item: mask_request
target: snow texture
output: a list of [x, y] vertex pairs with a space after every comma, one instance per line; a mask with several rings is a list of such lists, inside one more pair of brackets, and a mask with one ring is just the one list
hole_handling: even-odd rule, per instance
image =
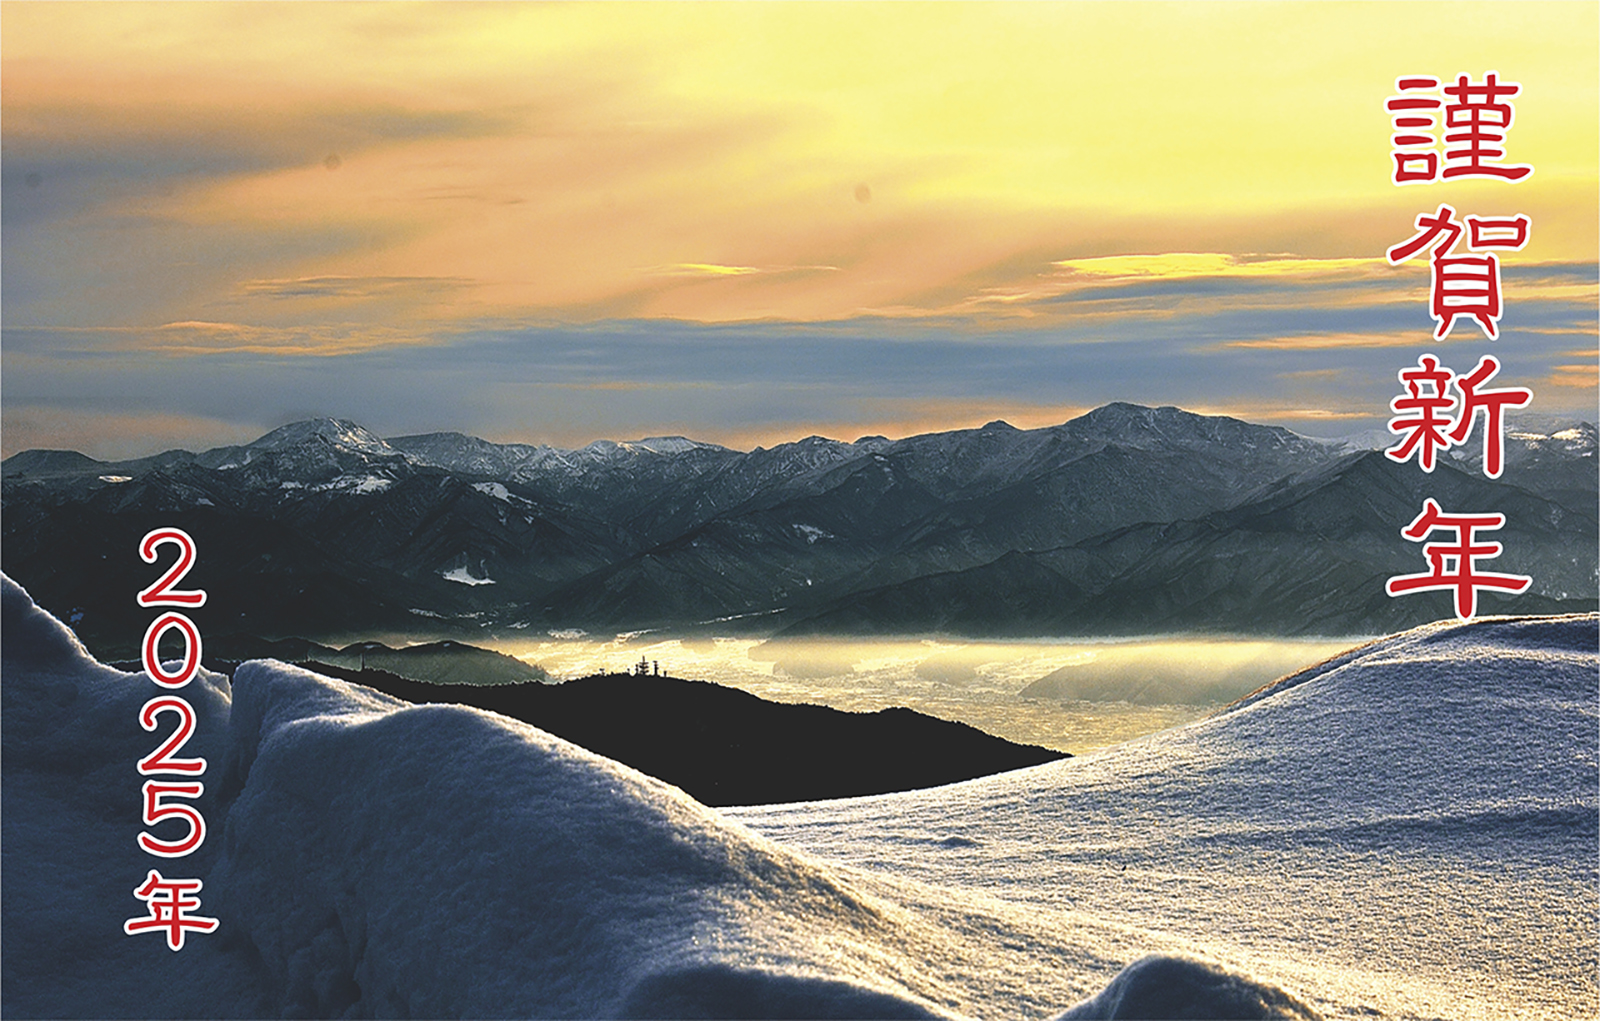
[[[515, 721], [458, 706], [417, 706], [268, 660], [242, 665], [232, 680], [205, 672], [181, 692], [198, 711], [197, 735], [182, 752], [208, 759], [200, 808], [212, 830], [193, 857], [155, 860], [137, 849], [139, 778], [132, 764], [160, 741], [135, 720], [155, 685], [96, 664], [67, 630], [3, 577], [3, 948], [0, 1011], [10, 1017], [1047, 1017], [1122, 1017], [1501, 1016], [1594, 1014], [1595, 618], [1424, 629], [1350, 653], [1204, 724], [1087, 758], [928, 792], [733, 813], [779, 842], [640, 774]], [[221, 918], [220, 930], [172, 953], [158, 935], [123, 936], [122, 921], [146, 913], [131, 893], [149, 870], [204, 880], [202, 914]]]
[[292, 423], [277, 428], [246, 445], [245, 450], [288, 450], [311, 443], [321, 442], [339, 448], [371, 455], [389, 457], [400, 453], [383, 440], [355, 423], [347, 420], [326, 417]]
[[1597, 711], [1597, 616], [1592, 614], [1435, 624], [1371, 643], [1271, 684], [1206, 720], [1079, 758], [941, 789], [826, 804], [731, 810], [755, 830], [824, 859], [961, 895], [996, 897], [1073, 928], [1084, 945], [1111, 945], [1137, 931], [1148, 949], [1200, 952], [1291, 989], [1325, 1014], [1470, 1019], [1595, 1017], [1600, 1010], [1597, 986]]

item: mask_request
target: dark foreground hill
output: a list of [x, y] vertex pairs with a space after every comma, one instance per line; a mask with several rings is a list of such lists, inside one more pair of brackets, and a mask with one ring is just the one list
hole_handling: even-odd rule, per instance
[[811, 801], [928, 788], [1069, 757], [1042, 747], [1015, 744], [960, 723], [939, 720], [903, 707], [858, 714], [820, 706], [774, 703], [740, 690], [704, 682], [657, 676], [606, 674], [555, 684], [538, 683], [479, 685], [418, 683], [380, 670], [352, 670], [311, 663], [308, 669], [358, 683], [411, 702], [469, 705], [518, 719], [679, 787], [704, 804], [718, 807]]

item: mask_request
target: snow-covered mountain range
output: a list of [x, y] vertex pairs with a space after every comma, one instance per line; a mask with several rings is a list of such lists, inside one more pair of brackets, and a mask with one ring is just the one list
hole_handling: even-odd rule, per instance
[[200, 624], [213, 634], [318, 635], [377, 630], [639, 629], [759, 618], [767, 630], [1042, 635], [1202, 630], [1350, 634], [1393, 630], [1450, 614], [1448, 593], [1385, 598], [1384, 579], [1424, 569], [1421, 550], [1398, 535], [1429, 496], [1470, 511], [1506, 513], [1500, 569], [1534, 576], [1534, 588], [1514, 601], [1485, 600], [1491, 611], [1558, 612], [1597, 605], [1596, 428], [1581, 422], [1511, 428], [1503, 477], [1489, 481], [1466, 458], [1447, 458], [1431, 476], [1352, 442], [1315, 441], [1278, 428], [1160, 408], [1113, 403], [1060, 426], [1022, 431], [998, 421], [978, 429], [848, 443], [815, 437], [747, 453], [676, 437], [597, 442], [578, 450], [492, 442], [452, 433], [382, 439], [349, 421], [321, 419], [284, 426], [247, 445], [104, 464], [70, 451], [26, 451], [4, 461], [3, 566], [93, 642], [125, 647], [142, 627], [124, 595], [147, 584], [132, 548], [148, 527], [176, 523], [196, 536], [212, 599]]
[[[1597, 615], [1438, 624], [1378, 641], [1277, 682], [1209, 720], [1096, 754], [926, 792], [717, 812], [668, 786], [513, 720], [458, 706], [419, 706], [267, 660], [200, 677], [182, 692], [197, 712], [187, 754], [209, 761], [200, 808], [211, 831], [193, 856], [155, 860], [139, 849], [140, 759], [158, 740], [138, 727], [138, 708], [158, 690], [144, 676], [107, 669], [9, 579], [0, 578], [5, 884], [0, 893], [0, 1009], [7, 1017], [1052, 1017], [1145, 1017], [1567, 1019], [1597, 1014], [1597, 788]], [[132, 894], [151, 871], [203, 881], [197, 913], [220, 923], [172, 953], [160, 933], [124, 935], [123, 923], [149, 913]]]

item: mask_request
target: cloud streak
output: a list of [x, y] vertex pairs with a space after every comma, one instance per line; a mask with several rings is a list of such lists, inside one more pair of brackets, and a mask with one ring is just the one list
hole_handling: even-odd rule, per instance
[[370, 299], [403, 296], [431, 295], [458, 290], [472, 285], [475, 281], [459, 277], [386, 276], [362, 277], [332, 275], [323, 276], [245, 281], [239, 288], [244, 295], [274, 298], [313, 298]]
[[333, 358], [368, 352], [440, 343], [438, 339], [400, 329], [358, 324], [333, 324], [309, 326], [275, 327], [222, 322], [182, 321], [153, 327], [43, 328], [15, 328], [4, 331], [5, 343], [11, 350], [35, 355], [35, 359], [101, 357], [134, 354], [183, 358], [234, 354], [248, 354], [280, 359]]
[[[1210, 321], [1122, 322], [1115, 337], [1023, 331], [963, 335], [946, 323], [900, 323], [891, 336], [873, 319], [808, 326], [775, 323], [714, 326], [641, 320], [584, 327], [482, 323], [399, 348], [378, 337], [357, 347], [345, 333], [290, 359], [278, 353], [282, 338], [235, 333], [236, 324], [169, 324], [170, 351], [158, 357], [114, 330], [71, 333], [5, 330], [6, 372], [0, 379], [5, 415], [76, 409], [105, 414], [150, 413], [152, 394], [182, 393], [185, 415], [263, 429], [308, 414], [343, 414], [387, 435], [454, 429], [495, 438], [578, 445], [597, 439], [675, 433], [734, 445], [777, 442], [817, 431], [843, 439], [978, 425], [997, 417], [1032, 426], [1116, 399], [1235, 415], [1325, 436], [1381, 427], [1396, 391], [1395, 373], [1424, 349], [1420, 331], [1392, 331], [1406, 342], [1359, 345], [1321, 334], [1311, 346], [1284, 332], [1275, 315], [1262, 313]], [[1593, 417], [1594, 352], [1573, 349], [1571, 334], [1506, 334], [1496, 347], [1506, 385], [1533, 386], [1539, 413]], [[1252, 331], [1271, 343], [1218, 353], [1216, 335]]]

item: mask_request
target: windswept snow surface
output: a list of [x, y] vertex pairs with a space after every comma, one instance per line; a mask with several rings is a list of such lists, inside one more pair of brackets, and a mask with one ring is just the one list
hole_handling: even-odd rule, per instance
[[[1417, 632], [1376, 645], [1217, 720], [1088, 759], [923, 793], [736, 813], [780, 839], [773, 841], [655, 781], [518, 722], [457, 706], [416, 706], [267, 660], [243, 665], [229, 681], [205, 672], [181, 692], [197, 709], [196, 735], [181, 754], [205, 756], [205, 845], [187, 859], [155, 859], [136, 848], [140, 779], [132, 764], [163, 738], [139, 728], [136, 710], [157, 691], [147, 678], [105, 668], [3, 577], [3, 855], [0, 1012], [9, 1017], [401, 1017], [1046, 1017], [1077, 1003], [1067, 1016], [1311, 1017], [1298, 999], [1245, 973], [1294, 988], [1328, 1015], [1523, 1016], [1594, 1013], [1594, 618]], [[203, 878], [201, 913], [222, 922], [174, 954], [158, 935], [123, 936], [122, 921], [147, 913], [131, 893], [152, 867], [168, 878]], [[1195, 952], [1229, 967], [1174, 957]]]
[[[4, 981], [0, 988], [5, 1016], [756, 1017], [925, 1017], [942, 1013], [928, 997], [960, 1002], [915, 955], [934, 933], [891, 904], [861, 893], [830, 872], [743, 830], [675, 789], [512, 720], [460, 707], [415, 705], [267, 660], [240, 666], [232, 684], [209, 672], [182, 690], [200, 716], [186, 754], [208, 759], [201, 810], [212, 829], [199, 853], [184, 859], [154, 859], [136, 848], [140, 780], [133, 763], [160, 739], [142, 731], [135, 716], [156, 687], [142, 675], [123, 674], [94, 663], [68, 631], [4, 579]], [[159, 935], [124, 936], [121, 923], [144, 912], [131, 893], [152, 867], [169, 877], [203, 877], [201, 913], [222, 920], [216, 935], [190, 937], [176, 954]]]
[[930, 897], [993, 897], [1028, 913], [1040, 928], [1069, 932], [1084, 946], [1199, 951], [1298, 992], [1327, 1015], [1473, 1019], [1597, 1017], [1597, 985], [1597, 705], [1597, 616], [1591, 615], [1434, 624], [1372, 643], [1274, 683], [1207, 720], [1087, 756], [942, 789], [824, 804], [738, 809], [729, 813], [765, 835], [838, 865], [925, 885]]

